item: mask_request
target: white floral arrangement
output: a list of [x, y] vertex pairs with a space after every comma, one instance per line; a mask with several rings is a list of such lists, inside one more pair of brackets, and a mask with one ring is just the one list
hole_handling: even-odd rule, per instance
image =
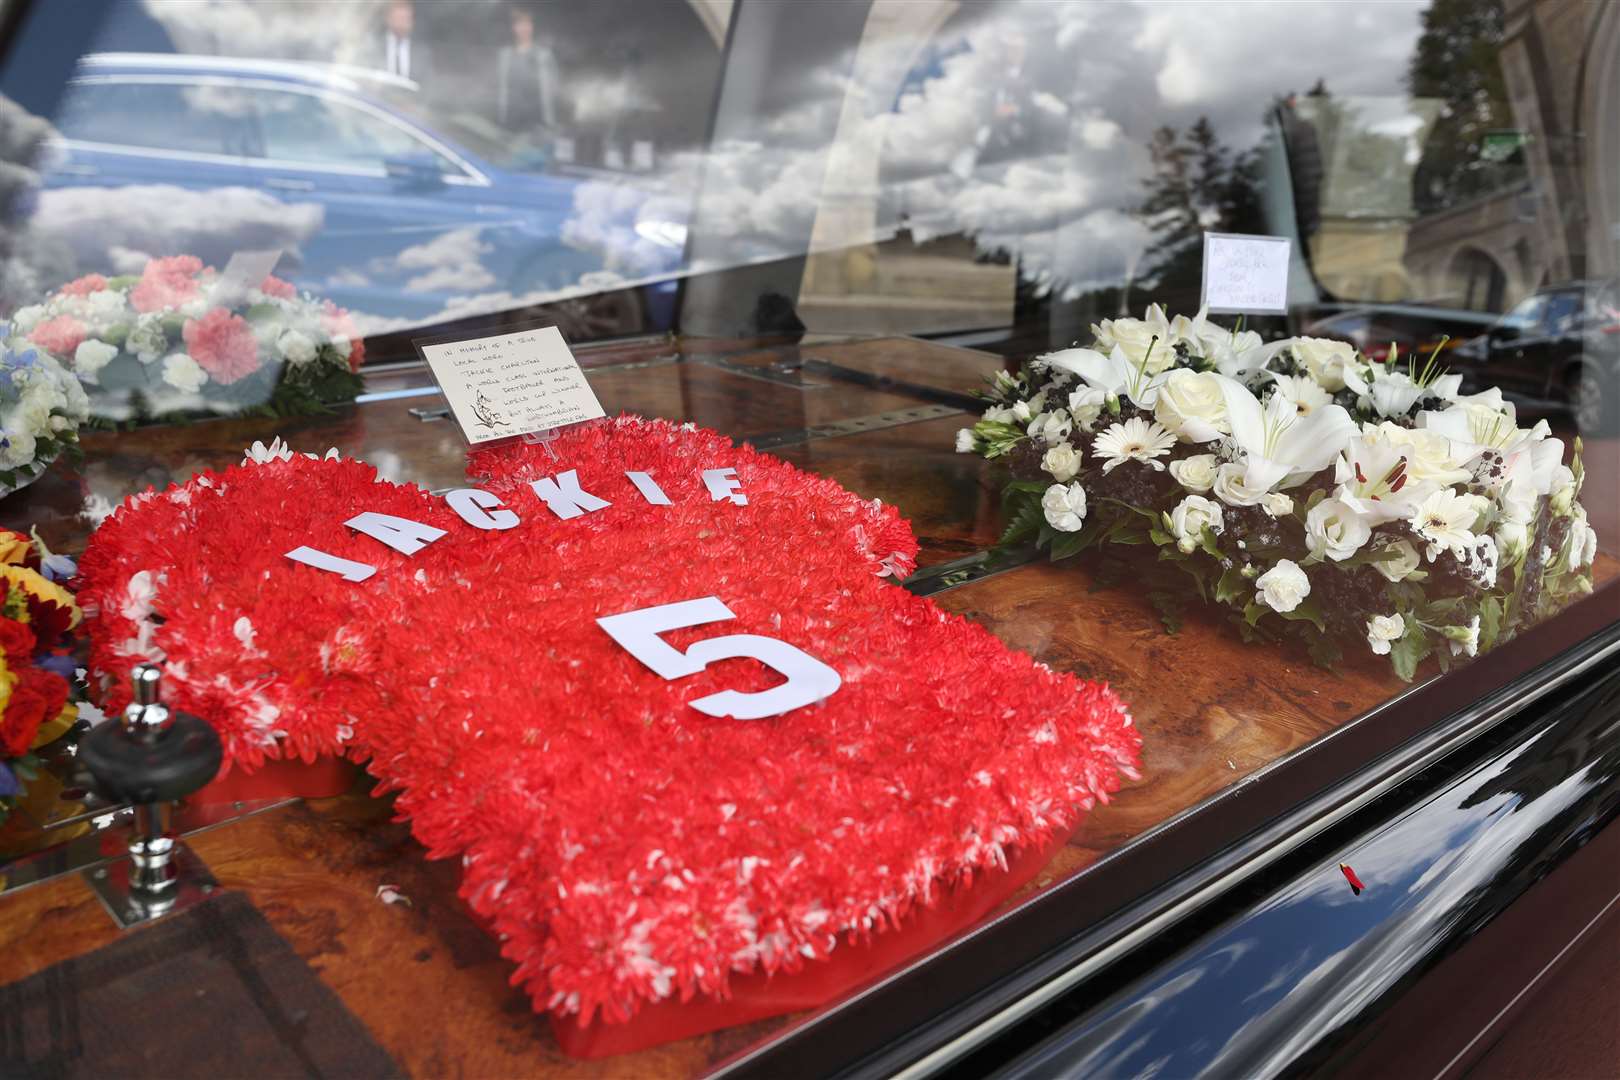
[[996, 376], [982, 420], [958, 433], [956, 449], [1008, 464], [1003, 547], [1034, 542], [1059, 561], [1093, 548], [1110, 550], [1098, 567], [1103, 582], [1120, 581], [1131, 566], [1112, 552], [1156, 550], [1159, 562], [1188, 575], [1166, 584], [1150, 574], [1148, 595], [1173, 633], [1192, 594], [1226, 608], [1244, 639], [1300, 638], [1318, 663], [1331, 666], [1349, 644], [1388, 658], [1405, 681], [1429, 655], [1444, 669], [1455, 656], [1473, 656], [1590, 591], [1597, 539], [1578, 500], [1583, 478], [1578, 439], [1570, 463], [1544, 420], [1525, 429], [1498, 389], [1464, 396], [1460, 377], [1427, 362], [1372, 361], [1347, 343], [1303, 336], [1265, 344], [1257, 332], [1218, 327], [1205, 316], [1170, 318], [1155, 304], [1142, 319], [1110, 319], [1092, 327], [1095, 343], [1040, 356], [1018, 373]]
[[18, 309], [11, 318], [16, 331], [76, 374], [91, 390], [96, 416], [117, 421], [223, 414], [303, 415], [328, 411], [330, 405], [352, 401], [362, 383], [357, 373], [365, 346], [347, 312], [328, 301], [317, 299], [270, 275], [255, 283], [230, 281], [191, 255], [149, 260], [140, 275], [113, 277], [91, 274], [67, 283], [41, 303]]
[[0, 324], [0, 495], [9, 494], [36, 480], [56, 458], [77, 453], [78, 429], [89, 417], [89, 401], [77, 378], [45, 351], [24, 340], [11, 324]]

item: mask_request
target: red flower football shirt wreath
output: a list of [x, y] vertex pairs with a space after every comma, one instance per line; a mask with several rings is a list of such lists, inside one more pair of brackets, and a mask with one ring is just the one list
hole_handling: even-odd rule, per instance
[[[92, 666], [118, 709], [134, 663], [162, 659], [170, 705], [203, 716], [221, 731], [234, 767], [254, 768], [268, 757], [344, 753], [366, 761], [432, 856], [463, 859], [462, 896], [496, 934], [538, 1010], [612, 1022], [702, 995], [724, 1000], [757, 972], [795, 973], [880, 940], [977, 879], [1005, 877], [1009, 860], [1061, 843], [1084, 812], [1136, 772], [1140, 739], [1120, 701], [1106, 687], [1057, 673], [884, 579], [912, 569], [917, 543], [895, 511], [709, 431], [623, 416], [573, 429], [551, 443], [475, 451], [468, 466], [483, 494], [443, 498], [383, 481], [363, 462], [282, 453], [131, 499], [98, 530], [81, 564], [93, 636]], [[719, 634], [771, 639], [831, 670], [835, 691], [780, 715], [745, 720], [699, 711], [710, 695], [755, 694], [784, 682], [757, 659], [723, 658], [682, 677], [663, 678], [605, 630], [600, 618], [712, 597], [733, 616], [660, 633], [670, 650], [697, 655]], [[405, 520], [404, 554], [343, 523], [368, 512]], [[286, 557], [303, 546], [372, 570], [358, 582]]]

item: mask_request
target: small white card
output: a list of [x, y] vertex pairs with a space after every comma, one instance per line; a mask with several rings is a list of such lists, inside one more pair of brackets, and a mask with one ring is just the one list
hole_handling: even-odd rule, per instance
[[1288, 286], [1292, 241], [1285, 237], [1205, 232], [1202, 303], [1213, 314], [1281, 314], [1287, 312]]
[[258, 288], [271, 273], [283, 253], [280, 249], [261, 251], [239, 251], [233, 254], [216, 281], [211, 301], [217, 306], [231, 306], [243, 300], [249, 290]]
[[553, 429], [606, 415], [557, 327], [547, 327], [484, 337], [418, 344], [469, 443], [476, 444]]

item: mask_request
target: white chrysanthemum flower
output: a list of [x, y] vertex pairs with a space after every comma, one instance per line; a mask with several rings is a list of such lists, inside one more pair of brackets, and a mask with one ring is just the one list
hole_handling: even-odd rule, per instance
[[1165, 465], [1155, 459], [1168, 453], [1176, 444], [1176, 436], [1156, 422], [1149, 422], [1139, 418], [1113, 424], [1094, 438], [1093, 452], [1104, 461], [1103, 470], [1105, 474], [1129, 460], [1140, 461], [1160, 471], [1164, 471]]
[[1281, 559], [1269, 570], [1256, 579], [1257, 601], [1280, 613], [1287, 613], [1296, 609], [1311, 592], [1309, 579], [1303, 570], [1291, 560]]
[[1053, 529], [1063, 532], [1077, 532], [1082, 527], [1087, 508], [1085, 491], [1079, 483], [1055, 484], [1048, 488], [1042, 499], [1042, 507], [1047, 522]]
[[1405, 633], [1405, 624], [1403, 616], [1398, 613], [1390, 615], [1377, 615], [1367, 622], [1367, 640], [1373, 652], [1378, 655], [1388, 655], [1394, 642], [1398, 641]]
[[268, 447], [260, 441], [255, 441], [246, 451], [242, 464], [267, 464], [273, 461], [289, 461], [292, 457], [292, 449], [283, 443], [280, 437], [276, 435]]
[[1467, 552], [1475, 542], [1473, 527], [1480, 514], [1484, 500], [1477, 496], [1459, 493], [1449, 488], [1443, 488], [1430, 494], [1414, 509], [1407, 521], [1419, 537], [1427, 542], [1426, 558], [1431, 562], [1443, 551], [1450, 551], [1459, 559], [1466, 558]]

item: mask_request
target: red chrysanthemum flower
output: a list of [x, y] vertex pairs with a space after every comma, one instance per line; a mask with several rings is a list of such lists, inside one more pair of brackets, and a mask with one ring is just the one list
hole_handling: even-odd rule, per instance
[[260, 367], [257, 342], [246, 320], [221, 308], [214, 308], [199, 319], [186, 320], [182, 332], [189, 353], [214, 381], [228, 385], [254, 373]]
[[16, 620], [8, 618], [0, 618], [0, 655], [3, 655], [8, 666], [14, 669], [21, 664], [31, 662], [36, 648], [36, 639], [32, 630], [26, 625]]
[[59, 715], [66, 704], [69, 689], [65, 680], [56, 674], [31, 667], [12, 670], [18, 678], [0, 715], [0, 757], [17, 757], [29, 750], [41, 724]]
[[59, 315], [36, 325], [29, 335], [30, 340], [60, 358], [70, 359], [78, 347], [88, 335], [88, 329], [84, 323], [70, 315]]

